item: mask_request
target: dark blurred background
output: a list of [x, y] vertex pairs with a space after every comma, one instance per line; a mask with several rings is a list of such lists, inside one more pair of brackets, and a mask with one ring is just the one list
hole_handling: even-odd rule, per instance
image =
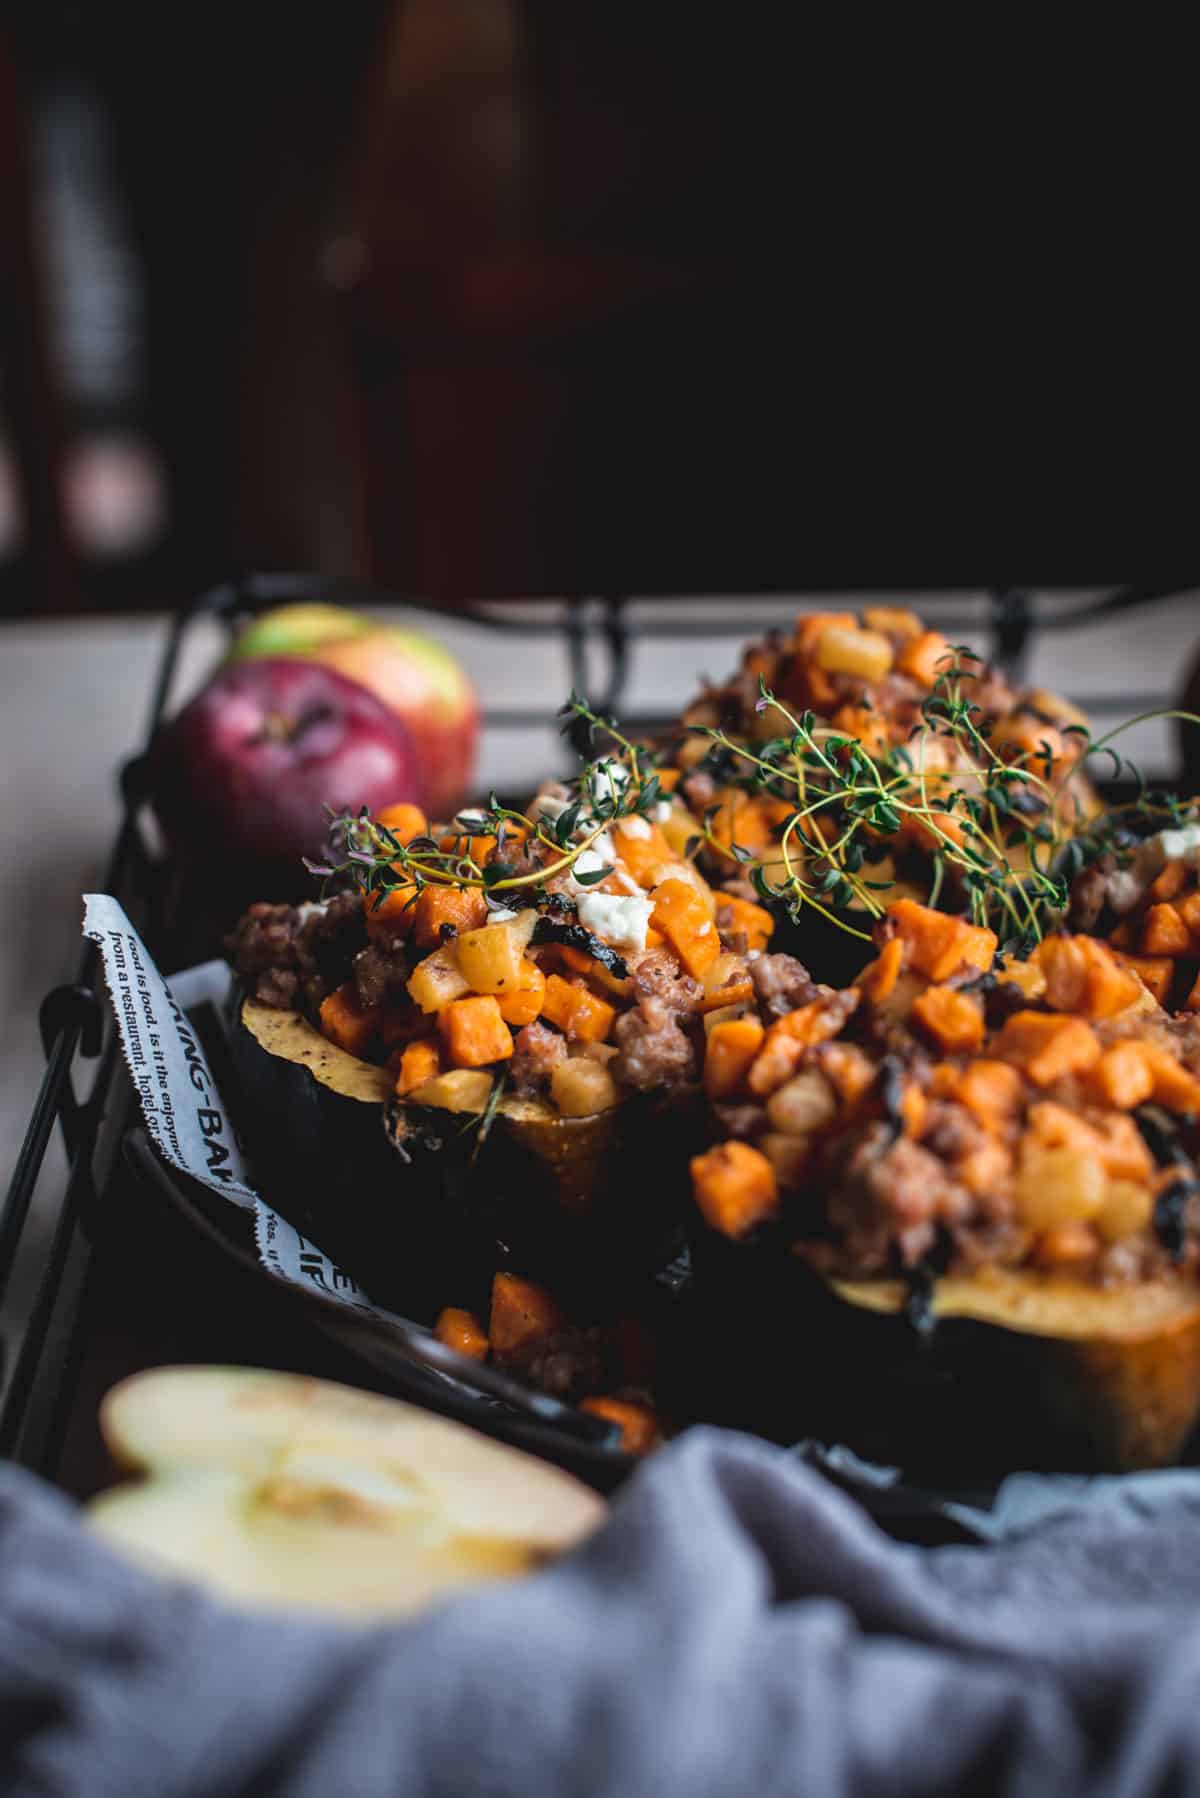
[[1184, 579], [1194, 573], [1195, 332], [1189, 313], [1191, 161], [1172, 45], [980, 30], [898, 15], [802, 23], [785, 7], [655, 7], [546, 0], [356, 0], [339, 8], [25, 0], [0, 25], [0, 599], [9, 613], [169, 606], [230, 569], [272, 564], [363, 576], [449, 604], [483, 594], [731, 591]]

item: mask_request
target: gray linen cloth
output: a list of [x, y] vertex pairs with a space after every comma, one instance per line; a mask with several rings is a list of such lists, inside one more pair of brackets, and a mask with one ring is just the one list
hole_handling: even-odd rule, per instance
[[610, 1523], [576, 1554], [529, 1580], [460, 1597], [405, 1625], [352, 1627], [244, 1612], [124, 1566], [90, 1535], [69, 1503], [19, 1471], [0, 1469], [0, 1792], [126, 1798], [288, 1793], [310, 1798], [424, 1794], [461, 1798], [570, 1794], [737, 1795], [1155, 1793], [1200, 1790], [1200, 1475], [1181, 1474], [1108, 1482], [1023, 1508], [1013, 1532], [986, 1546], [910, 1547], [886, 1536], [855, 1500], [795, 1456], [740, 1436], [694, 1431], [643, 1467], [615, 1502]]

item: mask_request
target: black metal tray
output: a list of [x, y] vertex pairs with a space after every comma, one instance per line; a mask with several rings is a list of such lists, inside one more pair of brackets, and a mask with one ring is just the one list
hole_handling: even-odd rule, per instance
[[[86, 945], [73, 982], [49, 993], [40, 1011], [47, 1066], [0, 1214], [0, 1451], [84, 1494], [104, 1483], [111, 1473], [95, 1427], [98, 1401], [112, 1381], [139, 1368], [179, 1360], [226, 1361], [292, 1368], [396, 1391], [572, 1466], [602, 1487], [615, 1483], [630, 1465], [603, 1424], [486, 1369], [470, 1370], [415, 1324], [401, 1351], [331, 1309], [318, 1293], [309, 1299], [263, 1277], [249, 1241], [158, 1160], [138, 1127], [106, 1003], [97, 951]], [[168, 865], [155, 857], [143, 824], [142, 751], [120, 771], [123, 814], [103, 884], [122, 904], [166, 973], [215, 952], [203, 929], [203, 913]], [[396, 605], [398, 597], [312, 576], [253, 576], [207, 592], [173, 621], [150, 699], [145, 744], [170, 703], [182, 648], [197, 619], [216, 616], [231, 627], [245, 614], [294, 600]], [[544, 634], [557, 625], [565, 636], [572, 675], [582, 689], [588, 648], [599, 641], [608, 656], [599, 704], [618, 710], [638, 634], [621, 600], [565, 602], [547, 619], [474, 609], [465, 614], [487, 630]], [[1038, 609], [1019, 591], [996, 591], [989, 602], [993, 655], [1011, 668], [1039, 628], [1067, 628], [1165, 596], [1161, 590], [1126, 587], [1080, 602]], [[727, 634], [732, 643], [755, 633], [763, 622], [742, 602], [717, 622], [690, 619], [685, 608], [639, 628], [642, 634], [669, 637]], [[35, 1295], [22, 1319], [7, 1300], [18, 1256]], [[490, 711], [488, 723], [518, 727], [548, 722], [547, 712]], [[66, 1150], [65, 1177], [48, 1165], [47, 1149], [57, 1128]], [[979, 620], [939, 614], [936, 622], [954, 634], [978, 629]], [[661, 721], [637, 716], [639, 728]]]

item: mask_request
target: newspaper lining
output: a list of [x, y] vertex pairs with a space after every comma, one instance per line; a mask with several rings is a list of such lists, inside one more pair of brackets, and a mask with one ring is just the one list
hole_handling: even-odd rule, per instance
[[123, 1053], [148, 1133], [165, 1161], [252, 1216], [259, 1263], [269, 1275], [308, 1292], [315, 1290], [349, 1309], [387, 1324], [393, 1315], [369, 1301], [356, 1283], [311, 1240], [298, 1232], [255, 1193], [231, 1119], [187, 1012], [206, 1002], [222, 1017], [232, 978], [225, 963], [211, 960], [165, 980], [120, 904], [108, 894], [84, 895], [84, 933], [99, 949]]

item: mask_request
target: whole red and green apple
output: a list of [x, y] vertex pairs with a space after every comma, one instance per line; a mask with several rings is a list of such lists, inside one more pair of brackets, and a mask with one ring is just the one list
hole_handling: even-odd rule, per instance
[[470, 792], [479, 736], [479, 706], [473, 687], [456, 658], [433, 637], [327, 604], [307, 603], [278, 607], [254, 619], [236, 638], [227, 657], [231, 665], [275, 655], [310, 659], [362, 684], [404, 721], [418, 747], [430, 815], [442, 819], [450, 818]]
[[316, 662], [275, 656], [223, 667], [160, 733], [150, 755], [150, 787], [153, 805], [171, 849], [184, 866], [225, 867], [238, 877], [234, 884], [270, 878], [272, 888], [254, 896], [283, 898], [312, 887], [301, 858], [320, 856], [328, 835], [329, 811], [378, 809], [401, 800], [423, 803], [425, 792], [418, 750], [404, 722], [363, 686]]

